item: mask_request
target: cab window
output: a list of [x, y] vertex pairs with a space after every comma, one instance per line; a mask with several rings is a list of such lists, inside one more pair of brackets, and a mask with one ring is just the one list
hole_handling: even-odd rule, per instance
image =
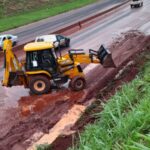
[[26, 70], [30, 71], [37, 70], [45, 70], [51, 73], [51, 74], [56, 73], [57, 69], [57, 63], [55, 58], [51, 50], [49, 48], [48, 50], [36, 51], [27, 52], [26, 55]]
[[33, 52], [27, 52], [26, 55], [26, 70], [30, 70], [39, 68], [39, 64], [38, 53], [37, 51]]

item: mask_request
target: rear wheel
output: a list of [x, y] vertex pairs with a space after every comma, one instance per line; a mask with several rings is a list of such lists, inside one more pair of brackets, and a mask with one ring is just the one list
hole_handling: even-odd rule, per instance
[[70, 88], [75, 91], [79, 91], [85, 88], [86, 84], [85, 78], [84, 78], [80, 76], [76, 76], [78, 77], [73, 77], [75, 78], [71, 79], [70, 84]]
[[51, 83], [50, 85], [50, 80], [45, 76], [39, 75], [37, 76], [32, 76], [30, 79], [29, 83], [29, 87], [32, 93], [33, 92], [35, 94], [39, 95], [48, 93], [50, 89]]

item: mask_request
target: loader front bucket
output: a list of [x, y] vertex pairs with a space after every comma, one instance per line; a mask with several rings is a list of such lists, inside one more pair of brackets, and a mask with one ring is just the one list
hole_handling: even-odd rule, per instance
[[105, 46], [101, 45], [98, 51], [98, 58], [100, 61], [100, 62], [104, 68], [108, 68], [113, 67], [111, 68], [116, 68], [116, 66], [112, 58], [112, 55], [110, 51], [103, 47]]

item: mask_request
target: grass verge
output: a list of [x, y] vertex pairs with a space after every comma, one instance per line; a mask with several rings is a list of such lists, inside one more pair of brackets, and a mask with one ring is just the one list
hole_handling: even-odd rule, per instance
[[45, 18], [59, 14], [71, 10], [82, 7], [89, 4], [96, 2], [98, 0], [72, 0], [69, 2], [56, 4], [50, 7], [51, 6], [47, 6], [43, 8], [36, 10], [31, 10], [28, 12], [23, 12], [17, 15], [13, 16], [9, 16], [0, 19], [0, 32], [10, 29], [18, 27], [26, 24], [40, 20]]
[[98, 120], [94, 124], [86, 126], [85, 131], [79, 137], [79, 145], [69, 149], [72, 150], [150, 150], [150, 101], [149, 103], [150, 97], [150, 60], [144, 66], [141, 71], [136, 78], [132, 82], [123, 85], [122, 89], [115, 94], [109, 101], [109, 102], [103, 105], [103, 110], [101, 113], [97, 113]]

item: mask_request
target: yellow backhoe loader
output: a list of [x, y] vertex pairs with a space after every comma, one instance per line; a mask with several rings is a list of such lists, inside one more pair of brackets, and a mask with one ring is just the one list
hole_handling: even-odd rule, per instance
[[70, 50], [63, 57], [59, 49], [59, 57], [57, 52], [55, 50], [55, 44], [51, 43], [43, 42], [37, 42], [29, 43], [24, 46], [24, 50], [26, 54], [26, 60], [21, 62], [16, 57], [12, 50], [12, 44], [10, 40], [5, 40], [3, 49], [4, 51], [4, 68], [5, 68], [3, 80], [2, 82], [3, 86], [9, 87], [19, 85], [24, 85], [25, 88], [29, 88], [32, 93], [40, 95], [43, 94], [48, 93], [52, 87], [52, 83], [56, 84], [63, 84], [69, 81], [69, 85], [72, 90], [77, 91], [81, 90], [85, 88], [86, 84], [85, 76], [81, 67], [81, 63], [87, 64], [92, 63], [96, 63], [101, 64], [105, 67], [116, 67], [112, 59], [111, 53], [107, 50], [102, 45], [98, 51], [90, 49], [89, 54], [85, 54], [85, 53], [82, 49], [74, 50]]

